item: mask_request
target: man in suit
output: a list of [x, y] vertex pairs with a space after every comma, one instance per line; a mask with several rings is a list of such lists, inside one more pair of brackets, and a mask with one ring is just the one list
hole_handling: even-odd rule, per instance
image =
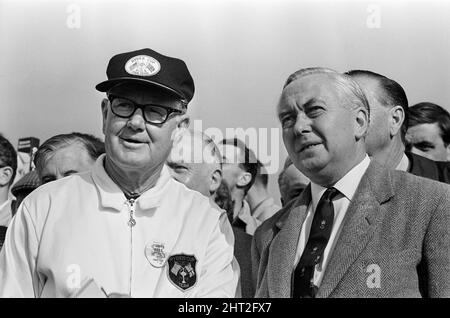
[[256, 297], [421, 297], [417, 266], [423, 262], [427, 279], [424, 288], [430, 297], [450, 297], [450, 187], [445, 184], [422, 178], [399, 171], [389, 170], [367, 157], [364, 141], [369, 122], [369, 107], [366, 97], [358, 85], [348, 76], [323, 68], [311, 68], [300, 70], [291, 75], [284, 86], [277, 110], [282, 127], [284, 144], [295, 166], [312, 181], [298, 199], [292, 201], [273, 217], [257, 228], [252, 246], [253, 277], [256, 282]]
[[450, 183], [450, 174], [449, 163], [445, 162], [437, 162], [413, 152], [405, 151], [405, 144], [407, 128], [409, 120], [408, 100], [404, 90], [396, 81], [379, 74], [365, 70], [353, 70], [346, 73], [352, 77], [359, 85], [367, 98], [370, 108], [370, 124], [366, 140], [366, 149], [369, 156], [375, 160], [389, 168], [405, 171], [412, 173], [419, 176], [443, 182]]

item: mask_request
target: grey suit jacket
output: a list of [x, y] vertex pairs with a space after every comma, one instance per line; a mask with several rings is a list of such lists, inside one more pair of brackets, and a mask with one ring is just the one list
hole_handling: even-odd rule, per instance
[[[429, 297], [450, 297], [450, 186], [404, 172], [387, 170], [373, 161], [363, 177], [349, 206], [343, 221], [341, 230], [316, 296], [321, 297], [421, 297], [419, 290], [419, 275], [426, 275], [426, 286], [421, 286]], [[299, 198], [291, 202], [256, 230], [252, 244], [252, 274], [256, 287], [256, 297], [291, 297], [295, 255], [300, 232], [311, 198], [310, 185]]]

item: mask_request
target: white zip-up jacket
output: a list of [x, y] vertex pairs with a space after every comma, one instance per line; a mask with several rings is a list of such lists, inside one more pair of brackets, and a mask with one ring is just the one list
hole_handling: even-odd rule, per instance
[[3, 248], [0, 254], [0, 297], [70, 297], [83, 291], [83, 282], [93, 279], [98, 288], [103, 288], [106, 294], [113, 293], [126, 294], [132, 297], [234, 297], [239, 277], [239, 271], [232, 268], [234, 240], [229, 222], [210, 204], [209, 199], [172, 179], [165, 165], [156, 185], [134, 201], [126, 199], [123, 193], [107, 174], [103, 166], [104, 154], [96, 162], [93, 169], [89, 172], [74, 175], [41, 186], [23, 201], [8, 230]]

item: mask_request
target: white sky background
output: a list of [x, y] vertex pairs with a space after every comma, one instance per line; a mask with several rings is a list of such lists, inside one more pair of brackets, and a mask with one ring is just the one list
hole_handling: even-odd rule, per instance
[[[216, 127], [225, 132], [225, 128], [280, 128], [274, 111], [283, 84], [289, 74], [302, 67], [325, 66], [341, 71], [353, 69], [368, 69], [393, 78], [404, 87], [411, 105], [423, 101], [435, 102], [450, 111], [450, 1], [366, 1], [236, 0], [92, 1], [0, 0], [0, 130], [16, 147], [18, 138], [32, 136], [40, 138], [41, 142], [56, 134], [77, 131], [89, 133], [102, 137], [100, 103], [103, 95], [95, 90], [94, 85], [106, 79], [106, 65], [111, 56], [118, 53], [149, 47], [164, 54], [181, 58], [187, 63], [196, 84], [195, 96], [189, 107], [192, 119], [203, 119], [203, 128]], [[70, 14], [67, 10], [72, 3], [80, 8], [80, 28], [69, 28], [67, 22]], [[373, 4], [380, 13], [380, 28], [370, 28], [373, 11]], [[286, 154], [280, 133], [278, 158], [281, 166]], [[271, 176], [270, 191], [278, 199], [276, 176]]]

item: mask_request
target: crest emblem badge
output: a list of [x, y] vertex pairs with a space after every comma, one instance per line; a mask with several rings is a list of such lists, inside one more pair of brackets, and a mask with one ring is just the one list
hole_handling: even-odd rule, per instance
[[125, 64], [125, 68], [126, 72], [132, 75], [145, 76], [152, 76], [156, 74], [160, 71], [161, 67], [160, 63], [154, 58], [150, 56], [146, 55], [139, 55], [129, 59]]
[[151, 244], [147, 244], [145, 248], [145, 255], [147, 259], [150, 263], [153, 266], [157, 268], [163, 267], [165, 264], [166, 256], [164, 252], [164, 243], [158, 242], [154, 242]]
[[168, 258], [168, 275], [171, 282], [178, 288], [184, 291], [192, 287], [196, 284], [197, 279], [196, 274], [196, 263], [197, 261], [194, 255], [176, 254], [178, 255], [173, 255]]

